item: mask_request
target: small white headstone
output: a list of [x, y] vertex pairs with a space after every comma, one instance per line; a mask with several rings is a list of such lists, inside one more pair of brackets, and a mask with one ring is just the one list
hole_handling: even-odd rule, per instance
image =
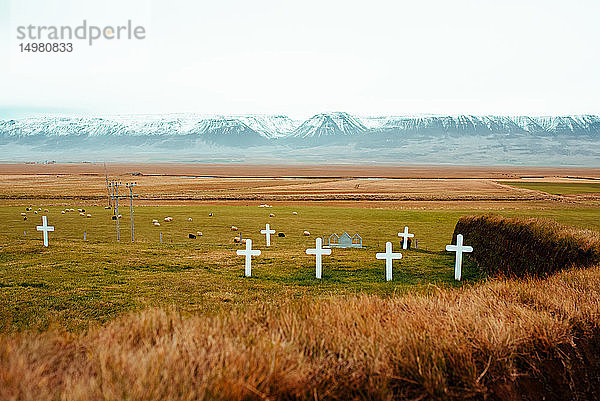
[[472, 252], [473, 248], [470, 246], [463, 246], [463, 237], [462, 233], [457, 235], [456, 245], [446, 245], [446, 251], [454, 252], [456, 253], [455, 262], [455, 280], [461, 281], [462, 267], [462, 252]]
[[236, 253], [241, 256], [245, 256], [245, 276], [250, 278], [251, 274], [251, 256], [259, 256], [262, 252], [259, 250], [252, 250], [252, 240], [247, 238], [246, 242], [246, 246], [245, 250], [237, 250]]
[[377, 253], [376, 256], [377, 259], [386, 259], [386, 271], [385, 275], [386, 277], [386, 281], [392, 281], [392, 268], [393, 260], [402, 258], [402, 253], [393, 253], [392, 248], [392, 242], [386, 242], [386, 253]]
[[37, 226], [37, 230], [39, 231], [43, 231], [43, 236], [44, 246], [48, 248], [48, 232], [54, 231], [54, 227], [52, 226], [48, 226], [47, 223], [47, 217], [42, 215], [42, 219], [43, 223], [41, 226]]
[[269, 247], [270, 247], [271, 241], [271, 234], [273, 234], [277, 231], [270, 229], [270, 225], [267, 223], [264, 229], [260, 231], [261, 234], [265, 234], [266, 236], [266, 246]]
[[322, 276], [322, 255], [330, 255], [333, 251], [329, 248], [322, 248], [322, 238], [318, 237], [316, 239], [316, 245], [314, 249], [306, 249], [306, 253], [310, 255], [315, 255], [316, 259], [316, 278], [321, 280]]
[[410, 237], [414, 237], [414, 234], [409, 234], [409, 230], [407, 226], [406, 227], [405, 225], [404, 232], [398, 234], [399, 237], [403, 237], [403, 249], [406, 250], [407, 248], [407, 244], [409, 236]]

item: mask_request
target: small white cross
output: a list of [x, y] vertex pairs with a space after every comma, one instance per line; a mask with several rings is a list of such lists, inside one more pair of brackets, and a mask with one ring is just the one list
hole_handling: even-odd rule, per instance
[[446, 251], [456, 252], [455, 265], [455, 280], [461, 280], [462, 260], [462, 252], [472, 252], [473, 248], [470, 246], [463, 246], [463, 235], [458, 233], [456, 241], [458, 243], [455, 245], [446, 245]]
[[398, 234], [399, 237], [403, 237], [403, 249], [406, 250], [407, 248], [408, 242], [407, 242], [409, 237], [414, 237], [414, 234], [409, 234], [408, 232], [409, 230], [407, 226], [405, 226], [404, 231], [404, 232]]
[[246, 249], [244, 250], [237, 250], [237, 255], [244, 256], [245, 256], [245, 276], [250, 278], [251, 274], [251, 257], [253, 256], [257, 256], [261, 255], [261, 251], [259, 250], [252, 250], [252, 240], [247, 238], [246, 243]]
[[266, 225], [265, 229], [261, 230], [260, 233], [266, 235], [266, 246], [269, 247], [270, 247], [271, 241], [271, 234], [273, 234], [277, 231], [270, 229], [270, 224], [266, 224]]
[[321, 280], [322, 276], [322, 255], [330, 255], [333, 251], [329, 248], [322, 248], [322, 238], [318, 237], [316, 239], [316, 245], [314, 249], [306, 249], [306, 253], [310, 255], [315, 255], [316, 259], [316, 278]]
[[386, 242], [386, 253], [377, 253], [376, 256], [377, 259], [386, 259], [386, 281], [392, 281], [392, 264], [394, 259], [402, 259], [402, 253], [392, 253], [392, 242]]
[[37, 226], [37, 231], [43, 231], [43, 236], [44, 246], [48, 248], [48, 232], [53, 231], [54, 231], [54, 226], [48, 226], [47, 223], [47, 218], [46, 216], [42, 216], [43, 225], [39, 226]]

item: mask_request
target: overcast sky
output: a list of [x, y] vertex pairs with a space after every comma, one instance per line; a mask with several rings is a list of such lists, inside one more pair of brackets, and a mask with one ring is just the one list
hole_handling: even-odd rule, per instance
[[[168, 113], [187, 112], [213, 114], [284, 113], [300, 119], [322, 111], [345, 111], [362, 115], [405, 114], [547, 114], [600, 113], [600, 0], [569, 0], [423, 0], [419, 1], [381, 0], [312, 0], [294, 1], [272, 0], [167, 1], [117, 0], [0, 0], [0, 114], [3, 118], [31, 113]], [[75, 40], [73, 53], [44, 54], [19, 52], [18, 25], [80, 25], [84, 19], [97, 26], [126, 24], [128, 20], [145, 27], [147, 36], [144, 40], [99, 41], [91, 46]]]

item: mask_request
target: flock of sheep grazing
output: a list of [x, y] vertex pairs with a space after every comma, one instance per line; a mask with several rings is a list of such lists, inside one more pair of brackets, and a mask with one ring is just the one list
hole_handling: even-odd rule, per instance
[[[27, 212], [32, 211], [36, 214], [42, 211], [42, 207], [35, 210], [31, 207], [27, 207], [25, 212], [21, 213], [21, 215], [27, 221]], [[87, 213], [84, 208], [77, 209], [81, 217], [91, 218], [93, 214]], [[233, 238], [234, 243], [246, 243], [246, 239], [242, 239], [241, 234]], [[194, 234], [188, 234], [188, 238], [194, 239], [203, 235], [202, 231], [198, 231]], [[70, 212], [75, 212], [75, 209], [67, 208], [61, 211], [61, 214], [66, 214]], [[157, 227], [162, 226], [158, 219], [152, 219], [152, 224]], [[173, 221], [173, 217], [168, 216], [163, 219], [165, 223], [169, 223]], [[113, 216], [112, 219], [114, 220], [122, 218], [121, 213], [117, 216]], [[309, 231], [303, 231], [303, 236], [309, 236], [311, 235]], [[238, 231], [238, 227], [234, 226], [231, 226], [231, 231]], [[278, 237], [285, 237], [285, 233], [279, 232]], [[275, 217], [275, 213], [270, 213], [268, 217]], [[268, 205], [261, 205], [258, 207], [272, 207]], [[49, 212], [49, 209], [44, 209], [45, 214]], [[189, 216], [188, 221], [193, 221], [193, 219]], [[209, 217], [213, 217], [213, 213], [209, 213]], [[295, 210], [292, 214], [296, 215], [298, 214]], [[110, 209], [110, 207], [105, 207], [105, 209]]]
[[[35, 210], [34, 211], [32, 207], [27, 207], [25, 212], [20, 213], [22, 217], [23, 215], [24, 220], [27, 220], [27, 214], [26, 212], [31, 211], [33, 211], [35, 215], [41, 212], [42, 212], [42, 208], [37, 208], [39, 209]], [[78, 209], [79, 215], [87, 218], [91, 218], [93, 214], [87, 213], [86, 215], [85, 210], [86, 209]], [[75, 209], [69, 208], [67, 208], [63, 210], [62, 209], [61, 214], [65, 214], [69, 212], [75, 212]], [[44, 214], [45, 213], [49, 213], [49, 209], [43, 209]]]
[[[233, 240], [234, 243], [238, 243], [245, 244], [247, 239], [242, 238], [241, 234], [234, 237]], [[194, 239], [203, 235], [202, 231], [197, 231], [196, 234], [189, 233], [187, 238]], [[162, 226], [158, 219], [152, 219], [152, 224], [157, 227]], [[163, 218], [164, 222], [168, 223], [174, 221], [173, 217], [168, 216]], [[239, 231], [238, 227], [234, 226], [231, 226], [231, 231]], [[309, 236], [311, 235], [309, 231], [303, 231], [303, 236]], [[285, 233], [279, 232], [278, 235], [280, 237], [285, 237]], [[269, 217], [275, 217], [275, 213], [270, 213]], [[258, 207], [270, 207], [272, 206], [266, 205], [261, 205]], [[187, 221], [194, 221], [190, 216]], [[292, 214], [296, 215], [298, 214], [295, 210]], [[211, 217], [215, 214], [211, 213], [210, 212], [209, 217]]]

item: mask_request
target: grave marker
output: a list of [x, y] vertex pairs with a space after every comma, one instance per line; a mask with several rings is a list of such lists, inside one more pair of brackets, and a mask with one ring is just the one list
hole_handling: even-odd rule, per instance
[[322, 238], [318, 237], [316, 239], [316, 245], [314, 249], [306, 249], [306, 253], [310, 255], [315, 255], [316, 259], [316, 278], [321, 280], [322, 276], [322, 255], [330, 255], [333, 251], [329, 248], [322, 248]]
[[456, 253], [455, 262], [455, 280], [461, 281], [462, 265], [462, 252], [472, 252], [473, 248], [470, 246], [463, 246], [463, 235], [458, 233], [456, 241], [456, 245], [446, 245], [446, 251], [454, 252]]
[[271, 229], [270, 230], [270, 225], [267, 223], [264, 229], [260, 231], [261, 234], [265, 234], [266, 236], [266, 246], [269, 247], [270, 247], [271, 241], [271, 234], [275, 234], [276, 231]]
[[251, 274], [251, 256], [259, 256], [262, 252], [259, 250], [252, 250], [252, 240], [247, 238], [246, 242], [246, 246], [245, 250], [237, 250], [236, 253], [241, 256], [245, 256], [245, 276], [250, 278]]
[[409, 230], [407, 226], [406, 227], [405, 225], [404, 232], [398, 234], [399, 237], [403, 237], [403, 249], [405, 250], [407, 249], [408, 239], [410, 237], [414, 237], [414, 234], [409, 234], [408, 231]]
[[402, 253], [393, 253], [392, 248], [392, 243], [388, 241], [386, 244], [386, 253], [377, 253], [376, 256], [377, 259], [386, 259], [386, 281], [392, 281], [392, 265], [394, 259], [402, 259]]
[[44, 246], [48, 248], [48, 232], [50, 232], [54, 231], [54, 227], [52, 226], [48, 226], [47, 223], [47, 217], [42, 215], [42, 219], [43, 223], [41, 226], [37, 226], [37, 231], [43, 231], [43, 236]]

